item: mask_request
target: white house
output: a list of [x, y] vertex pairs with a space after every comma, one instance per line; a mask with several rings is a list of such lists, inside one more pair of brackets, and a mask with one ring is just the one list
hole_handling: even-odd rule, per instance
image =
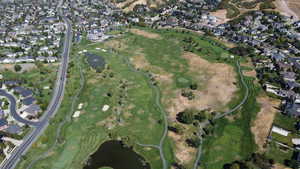
[[291, 132], [284, 129], [274, 126], [272, 128], [272, 132], [274, 132], [283, 136], [289, 136], [287, 135]]

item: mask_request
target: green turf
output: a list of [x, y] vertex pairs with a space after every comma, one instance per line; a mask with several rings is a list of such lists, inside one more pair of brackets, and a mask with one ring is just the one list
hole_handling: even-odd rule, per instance
[[297, 121], [297, 119], [292, 117], [290, 117], [286, 115], [279, 113], [277, 113], [274, 120], [274, 125], [275, 125], [279, 127], [283, 128], [290, 131], [295, 131], [295, 124]]

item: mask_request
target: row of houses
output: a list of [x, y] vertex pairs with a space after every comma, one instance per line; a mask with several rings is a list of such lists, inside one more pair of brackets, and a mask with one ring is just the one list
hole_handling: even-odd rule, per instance
[[30, 63], [38, 61], [39, 62], [43, 62], [52, 63], [57, 61], [59, 59], [56, 57], [47, 57], [41, 56], [37, 57], [29, 56], [24, 56], [26, 57], [12, 58], [0, 58], [0, 64], [6, 64], [23, 63]]

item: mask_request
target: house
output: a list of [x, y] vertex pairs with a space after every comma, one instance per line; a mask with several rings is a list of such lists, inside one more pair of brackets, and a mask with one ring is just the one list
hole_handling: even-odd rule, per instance
[[33, 92], [31, 90], [23, 88], [24, 87], [16, 86], [18, 87], [14, 87], [13, 89], [16, 93], [20, 94], [23, 98], [29, 97], [33, 95]]
[[7, 128], [6, 127], [5, 132], [12, 134], [19, 134], [21, 131], [21, 127], [15, 124], [9, 124]]
[[271, 56], [271, 58], [278, 62], [278, 61], [282, 61], [285, 57], [286, 56], [281, 53], [277, 52], [276, 53], [272, 53]]
[[31, 105], [36, 102], [36, 99], [32, 97], [28, 97], [22, 100], [22, 102], [23, 104], [28, 106]]
[[22, 112], [25, 113], [25, 117], [30, 118], [35, 117], [37, 116], [40, 111], [41, 113], [41, 109], [40, 106], [36, 105], [37, 104], [33, 104], [31, 105]]
[[286, 81], [290, 81], [294, 82], [296, 79], [296, 73], [294, 72], [281, 72], [281, 74], [284, 80]]
[[295, 145], [300, 145], [300, 139], [298, 138], [292, 138], [292, 143]]
[[2, 118], [0, 120], [0, 131], [2, 131], [6, 129], [7, 127], [8, 129], [8, 123], [6, 119]]
[[284, 129], [280, 128], [276, 126], [273, 126], [272, 128], [272, 132], [279, 134], [283, 136], [289, 136], [287, 135], [291, 132]]
[[300, 116], [300, 104], [296, 103], [293, 101], [289, 102], [287, 102], [285, 106], [284, 113], [291, 116], [298, 117]]
[[5, 81], [4, 84], [9, 87], [11, 87], [19, 85], [21, 83], [19, 81], [15, 81], [11, 80], [9, 81]]
[[264, 84], [264, 89], [265, 87], [266, 91], [277, 95], [279, 90], [279, 87], [274, 86], [270, 84]]

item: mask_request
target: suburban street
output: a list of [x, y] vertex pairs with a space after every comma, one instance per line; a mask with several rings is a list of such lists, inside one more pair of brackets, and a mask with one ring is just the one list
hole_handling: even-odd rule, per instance
[[21, 123], [26, 124], [32, 126], [39, 126], [40, 122], [36, 122], [27, 120], [21, 117], [17, 112], [16, 108], [16, 104], [17, 104], [15, 99], [14, 96], [6, 92], [5, 90], [1, 89], [0, 90], [0, 96], [2, 96], [8, 99], [10, 104], [10, 108], [9, 106], [11, 116], [17, 121]]
[[14, 118], [18, 121], [23, 122], [30, 125], [35, 126], [31, 132], [24, 138], [23, 143], [12, 152], [10, 157], [4, 161], [0, 167], [2, 169], [11, 169], [15, 167], [20, 159], [26, 152], [37, 138], [42, 134], [49, 124], [50, 118], [54, 116], [60, 106], [64, 94], [64, 90], [67, 78], [67, 73], [69, 57], [70, 49], [72, 41], [72, 26], [70, 20], [64, 16], [61, 7], [64, 1], [60, 1], [57, 9], [60, 16], [63, 20], [66, 26], [66, 30], [65, 35], [63, 50], [60, 66], [58, 71], [57, 78], [54, 90], [52, 99], [48, 106], [47, 110], [41, 118], [39, 122], [30, 122], [26, 120], [22, 119], [16, 114], [15, 107], [15, 100], [9, 95], [0, 91], [0, 95], [5, 95], [5, 97], [10, 98], [10, 103], [11, 112]]

